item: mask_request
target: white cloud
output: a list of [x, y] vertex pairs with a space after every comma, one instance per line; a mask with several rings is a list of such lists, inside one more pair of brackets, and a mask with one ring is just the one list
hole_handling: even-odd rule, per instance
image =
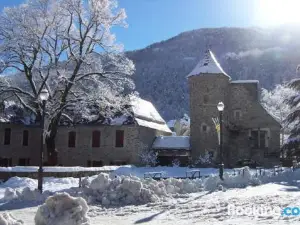
[[280, 47], [271, 47], [273, 48], [259, 49], [257, 48], [248, 50], [246, 51], [242, 51], [237, 53], [233, 52], [229, 52], [225, 53], [225, 57], [228, 58], [238, 59], [246, 57], [259, 57], [265, 53], [280, 52], [284, 51], [284, 49]]

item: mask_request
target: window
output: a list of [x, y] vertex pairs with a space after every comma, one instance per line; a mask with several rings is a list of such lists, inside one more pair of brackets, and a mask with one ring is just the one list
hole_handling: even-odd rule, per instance
[[234, 110], [234, 119], [237, 120], [241, 120], [242, 115], [241, 110]]
[[19, 164], [17, 165], [22, 166], [29, 166], [30, 164], [30, 159], [28, 158], [19, 158]]
[[101, 132], [99, 131], [93, 131], [92, 136], [92, 147], [100, 147], [101, 137]]
[[126, 165], [128, 164], [124, 161], [118, 160], [114, 161], [112, 161], [111, 160], [110, 165], [122, 166], [120, 165]]
[[93, 167], [102, 167], [103, 166], [103, 162], [101, 161], [93, 161]]
[[69, 131], [68, 140], [68, 147], [73, 148], [75, 147], [76, 139], [76, 132], [72, 131], [70, 133]]
[[203, 99], [204, 104], [207, 104], [209, 99], [208, 96], [209, 95], [205, 95], [204, 94]]
[[251, 147], [254, 148], [258, 148], [259, 147], [258, 140], [258, 131], [251, 131]]
[[260, 130], [260, 148], [266, 148], [267, 147], [266, 142], [267, 144], [267, 131], [264, 131]]
[[0, 166], [3, 167], [7, 167], [12, 166], [12, 158], [0, 158]]
[[23, 144], [21, 145], [25, 146], [28, 146], [29, 132], [28, 130], [24, 130], [23, 133]]
[[87, 166], [90, 167], [102, 167], [103, 166], [103, 162], [101, 160], [99, 161], [94, 161], [88, 160], [87, 162]]
[[267, 131], [263, 130], [255, 130], [251, 131], [251, 137], [250, 137], [252, 144], [251, 142], [251, 147], [254, 148], [264, 148], [268, 147]]
[[92, 165], [92, 164], [91, 160], [88, 160], [87, 163], [87, 167], [91, 167]]
[[209, 126], [207, 124], [203, 123], [201, 125], [201, 132], [204, 133], [208, 133], [209, 131]]
[[116, 140], [115, 147], [123, 147], [124, 145], [124, 130], [116, 130]]
[[10, 145], [11, 137], [11, 129], [9, 128], [5, 128], [4, 141], [4, 145]]

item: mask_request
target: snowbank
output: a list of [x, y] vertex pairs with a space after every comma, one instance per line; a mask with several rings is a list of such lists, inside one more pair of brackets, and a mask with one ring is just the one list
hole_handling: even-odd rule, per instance
[[204, 180], [204, 189], [208, 191], [223, 190], [223, 187], [230, 188], [242, 188], [251, 185], [256, 186], [254, 185], [258, 185], [262, 183], [262, 181], [258, 178], [250, 171], [249, 167], [246, 167], [242, 168], [243, 172], [238, 175], [235, 175], [235, 176], [230, 173], [224, 173], [223, 177], [224, 179], [225, 180], [221, 180], [218, 175], [213, 175]]
[[28, 187], [26, 187], [21, 191], [17, 189], [10, 188], [6, 188], [5, 190], [3, 200], [6, 201], [10, 201], [14, 200], [19, 201], [33, 201], [40, 202], [44, 201], [47, 197], [51, 195], [52, 193], [48, 191], [43, 192], [43, 194], [42, 194], [36, 189], [33, 190]]
[[[131, 176], [129, 175], [136, 176], [142, 178], [143, 178], [145, 173], [153, 172], [157, 172], [164, 171], [164, 176], [162, 177], [186, 177], [186, 171], [190, 171], [190, 168], [186, 167], [168, 167], [164, 166], [150, 167], [134, 167], [136, 166], [128, 167], [122, 167], [122, 166], [113, 171], [112, 174], [120, 176], [123, 175]], [[193, 170], [200, 170], [201, 176], [206, 176], [214, 174], [218, 174], [218, 169], [214, 168], [193, 168]], [[224, 171], [233, 171], [231, 170], [227, 170], [227, 169]]]
[[88, 206], [85, 200], [81, 197], [77, 198], [72, 197], [66, 193], [58, 193], [53, 196], [49, 197], [43, 205], [38, 208], [35, 218], [35, 224], [38, 225], [89, 225], [90, 221], [87, 215], [88, 210]]
[[23, 223], [23, 221], [15, 219], [11, 214], [7, 213], [3, 213], [1, 214], [0, 215], [0, 225], [22, 225]]
[[[163, 201], [171, 197], [175, 197], [182, 194], [194, 193], [204, 191], [225, 190], [231, 188], [240, 188], [273, 182], [290, 182], [295, 180], [299, 180], [300, 174], [300, 169], [294, 172], [286, 170], [282, 173], [274, 175], [274, 170], [267, 170], [265, 176], [260, 176], [247, 167], [241, 169], [240, 174], [235, 175], [230, 171], [224, 172], [224, 180], [220, 180], [216, 169], [201, 169], [201, 176], [204, 171], [211, 174], [208, 178], [200, 179], [183, 179], [169, 178], [158, 181], [151, 179], [143, 179], [144, 172], [149, 171], [172, 168], [171, 167], [142, 168], [123, 168], [111, 174], [101, 173], [98, 175], [87, 177], [82, 180], [82, 188], [78, 188], [78, 179], [72, 178], [51, 178], [49, 181], [51, 185], [43, 185], [53, 192], [46, 191], [42, 194], [32, 188], [37, 188], [37, 181], [29, 178], [12, 178], [0, 186], [7, 187], [4, 192], [4, 201], [43, 201], [55, 191], [59, 191], [63, 190], [73, 196], [79, 196], [84, 197], [89, 203], [99, 203], [106, 206], [113, 205], [143, 204], [151, 202]], [[184, 173], [186, 168], [173, 168], [169, 171], [175, 174], [179, 172]], [[24, 189], [12, 188], [20, 184], [26, 185]], [[139, 174], [139, 176], [132, 176], [131, 173], [136, 169], [135, 174]], [[116, 172], [127, 175], [117, 176]]]
[[20, 177], [13, 177], [9, 179], [3, 184], [4, 187], [17, 188], [25, 187], [36, 188], [37, 186], [37, 180], [31, 179], [32, 178]]
[[84, 192], [89, 201], [94, 202], [92, 201], [99, 202], [104, 205], [134, 204], [140, 204], [159, 201], [178, 193], [182, 194], [202, 191], [203, 189], [202, 180], [192, 180], [186, 179], [184, 180], [171, 178], [164, 180], [160, 181], [156, 181], [152, 179], [142, 179], [138, 177], [132, 176], [115, 176], [102, 173], [94, 179], [90, 181], [86, 179], [84, 182]]

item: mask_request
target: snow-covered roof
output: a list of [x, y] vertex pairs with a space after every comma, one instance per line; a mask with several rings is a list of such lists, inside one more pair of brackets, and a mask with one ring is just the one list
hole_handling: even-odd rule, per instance
[[138, 125], [162, 131], [169, 133], [173, 133], [172, 132], [169, 128], [164, 120], [160, 115], [152, 103], [143, 99], [136, 97], [132, 97], [131, 101], [134, 118]]
[[[110, 118], [105, 118], [101, 121], [97, 121], [96, 123], [106, 125], [119, 125], [134, 124], [134, 120], [138, 125], [151, 128], [171, 134], [172, 132], [151, 102], [147, 101], [135, 96], [136, 97], [131, 97], [130, 101], [131, 109], [131, 113], [117, 116]], [[21, 109], [18, 105], [13, 102], [8, 102], [5, 106], [5, 113], [0, 113], [0, 123], [13, 123], [24, 124], [28, 125], [31, 124], [35, 124], [35, 117], [29, 116], [24, 113], [24, 109]], [[79, 124], [89, 123], [84, 121]], [[98, 118], [98, 115], [94, 115], [94, 117]], [[64, 125], [64, 123], [61, 124]]]
[[188, 77], [193, 76], [204, 74], [223, 74], [229, 77], [224, 71], [218, 62], [216, 58], [213, 53], [209, 50], [207, 50], [205, 54], [205, 56], [188, 75]]
[[242, 83], [259, 83], [259, 81], [257, 80], [237, 80], [229, 82], [232, 83], [239, 84]]
[[188, 136], [157, 136], [152, 146], [153, 149], [165, 149], [184, 150], [190, 150], [190, 137]]

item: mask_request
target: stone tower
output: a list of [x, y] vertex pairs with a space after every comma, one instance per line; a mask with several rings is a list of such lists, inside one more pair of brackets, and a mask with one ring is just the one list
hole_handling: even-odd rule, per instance
[[[226, 74], [217, 61], [213, 53], [209, 50], [206, 50], [204, 59], [200, 61], [188, 76], [188, 80], [190, 96], [190, 110], [191, 126], [190, 141], [193, 160], [197, 159], [200, 155], [204, 155], [206, 150], [213, 155], [214, 160], [218, 160], [219, 145], [217, 133], [212, 118], [219, 118], [219, 113], [217, 109], [217, 104], [221, 101], [225, 104], [225, 108], [223, 116], [224, 120], [227, 117], [226, 108], [228, 101], [229, 93], [230, 77]], [[225, 145], [226, 142], [226, 132], [224, 128], [223, 139]]]

